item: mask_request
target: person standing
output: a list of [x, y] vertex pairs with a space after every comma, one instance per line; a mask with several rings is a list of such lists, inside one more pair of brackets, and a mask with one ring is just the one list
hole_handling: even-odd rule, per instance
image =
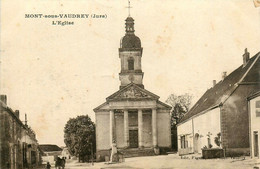
[[49, 162], [47, 162], [46, 169], [51, 169], [51, 166]]

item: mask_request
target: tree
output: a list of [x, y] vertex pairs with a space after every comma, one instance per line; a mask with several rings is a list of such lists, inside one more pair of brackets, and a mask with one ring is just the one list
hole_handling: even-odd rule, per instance
[[173, 124], [174, 123], [178, 123], [181, 118], [187, 113], [190, 107], [192, 98], [192, 95], [186, 93], [183, 95], [179, 95], [171, 94], [166, 101], [166, 103], [170, 104], [172, 107], [171, 114]]
[[84, 162], [85, 161], [85, 157], [90, 157], [91, 153], [96, 150], [95, 149], [95, 142], [96, 144], [95, 137], [95, 126], [94, 121], [93, 123], [88, 115], [82, 115], [75, 118], [70, 118], [64, 128], [64, 142], [66, 146], [67, 146], [70, 153], [75, 156], [79, 157], [79, 162], [82, 158]]
[[221, 133], [219, 133], [218, 132], [217, 137], [214, 138], [215, 143], [219, 148], [221, 144]]
[[190, 107], [192, 98], [192, 95], [186, 93], [183, 95], [179, 95], [171, 94], [166, 101], [166, 103], [170, 104], [172, 106], [171, 115], [171, 135], [172, 145], [172, 149], [177, 151], [178, 147], [177, 146], [177, 126], [176, 126], [181, 118], [187, 113]]

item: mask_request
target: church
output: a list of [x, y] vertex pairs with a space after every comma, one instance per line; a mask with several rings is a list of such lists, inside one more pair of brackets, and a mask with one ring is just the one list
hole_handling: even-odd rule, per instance
[[121, 61], [121, 70], [119, 74], [119, 77], [121, 84], [118, 91], [107, 97], [105, 103], [102, 104], [94, 109], [96, 120], [96, 153], [97, 161], [103, 161], [110, 156], [112, 145], [115, 144], [118, 151], [122, 153], [126, 157], [156, 155], [165, 150], [171, 148], [171, 134], [170, 113], [171, 107], [163, 102], [159, 101], [159, 96], [145, 89], [143, 82], [143, 78], [144, 74], [142, 70], [142, 66], [141, 62], [143, 50], [140, 39], [135, 35], [134, 24], [134, 19], [129, 15], [125, 21], [125, 36], [121, 39], [119, 51], [119, 57]]

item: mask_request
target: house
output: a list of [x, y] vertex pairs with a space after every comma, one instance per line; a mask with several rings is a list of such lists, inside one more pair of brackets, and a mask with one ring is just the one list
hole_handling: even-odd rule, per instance
[[259, 154], [260, 150], [259, 145], [260, 147], [260, 140], [259, 136], [260, 132], [260, 90], [249, 97], [248, 98], [248, 103], [249, 121], [249, 131], [250, 147], [250, 151], [251, 157], [255, 158], [259, 158]]
[[247, 98], [252, 94], [260, 91], [260, 72], [259, 74], [260, 66], [260, 53], [258, 53], [250, 59], [249, 53], [246, 48], [243, 58], [243, 64], [227, 76], [225, 72], [223, 75], [223, 79], [216, 84], [216, 81], [213, 82], [213, 87], [207, 90], [197, 102], [186, 114], [180, 121], [177, 127], [178, 133], [178, 150], [180, 155], [192, 153], [201, 153], [201, 148], [222, 148], [225, 150], [226, 156], [247, 155], [250, 153], [249, 144], [249, 118]]
[[3, 169], [17, 169], [17, 168], [21, 169], [38, 166], [41, 162], [40, 152], [38, 148], [38, 142], [36, 136], [34, 132], [27, 124], [27, 120], [25, 120], [25, 124], [23, 124], [19, 117], [19, 110], [14, 111], [9, 107], [7, 105], [7, 95], [0, 95], [0, 153], [0, 168]]
[[61, 156], [66, 158], [67, 159], [71, 159], [72, 156], [71, 155], [67, 147], [62, 147], [61, 146], [62, 150]]
[[61, 157], [62, 155], [62, 149], [56, 145], [48, 144], [43, 144], [39, 145], [39, 146], [43, 153], [42, 158], [42, 162], [45, 163], [49, 162], [50, 164], [54, 164], [57, 157]]
[[25, 162], [29, 167], [33, 167], [37, 166], [41, 164], [41, 153], [40, 153], [38, 141], [37, 141], [35, 132], [26, 124], [25, 124], [23, 129], [22, 127], [22, 135], [21, 140], [24, 151], [24, 158]]
[[159, 154], [159, 150], [168, 149], [171, 147], [171, 134], [170, 113], [171, 107], [163, 102], [159, 101], [159, 96], [145, 89], [143, 82], [144, 73], [142, 71], [141, 61], [143, 50], [140, 39], [135, 35], [134, 24], [134, 19], [129, 16], [126, 20], [126, 34], [121, 40], [119, 51], [119, 57], [121, 61], [121, 72], [119, 73], [119, 77], [121, 84], [118, 91], [106, 98], [106, 101], [102, 104], [94, 109], [96, 120], [96, 151], [97, 161], [103, 161], [109, 157], [111, 152], [112, 146], [115, 144], [119, 152], [123, 153], [125, 157], [152, 155]]

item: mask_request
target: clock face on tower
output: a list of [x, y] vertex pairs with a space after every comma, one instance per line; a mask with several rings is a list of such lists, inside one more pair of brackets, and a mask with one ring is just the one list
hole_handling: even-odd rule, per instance
[[129, 80], [129, 81], [133, 82], [134, 80], [134, 75], [132, 73], [131, 76], [130, 74], [128, 78]]

